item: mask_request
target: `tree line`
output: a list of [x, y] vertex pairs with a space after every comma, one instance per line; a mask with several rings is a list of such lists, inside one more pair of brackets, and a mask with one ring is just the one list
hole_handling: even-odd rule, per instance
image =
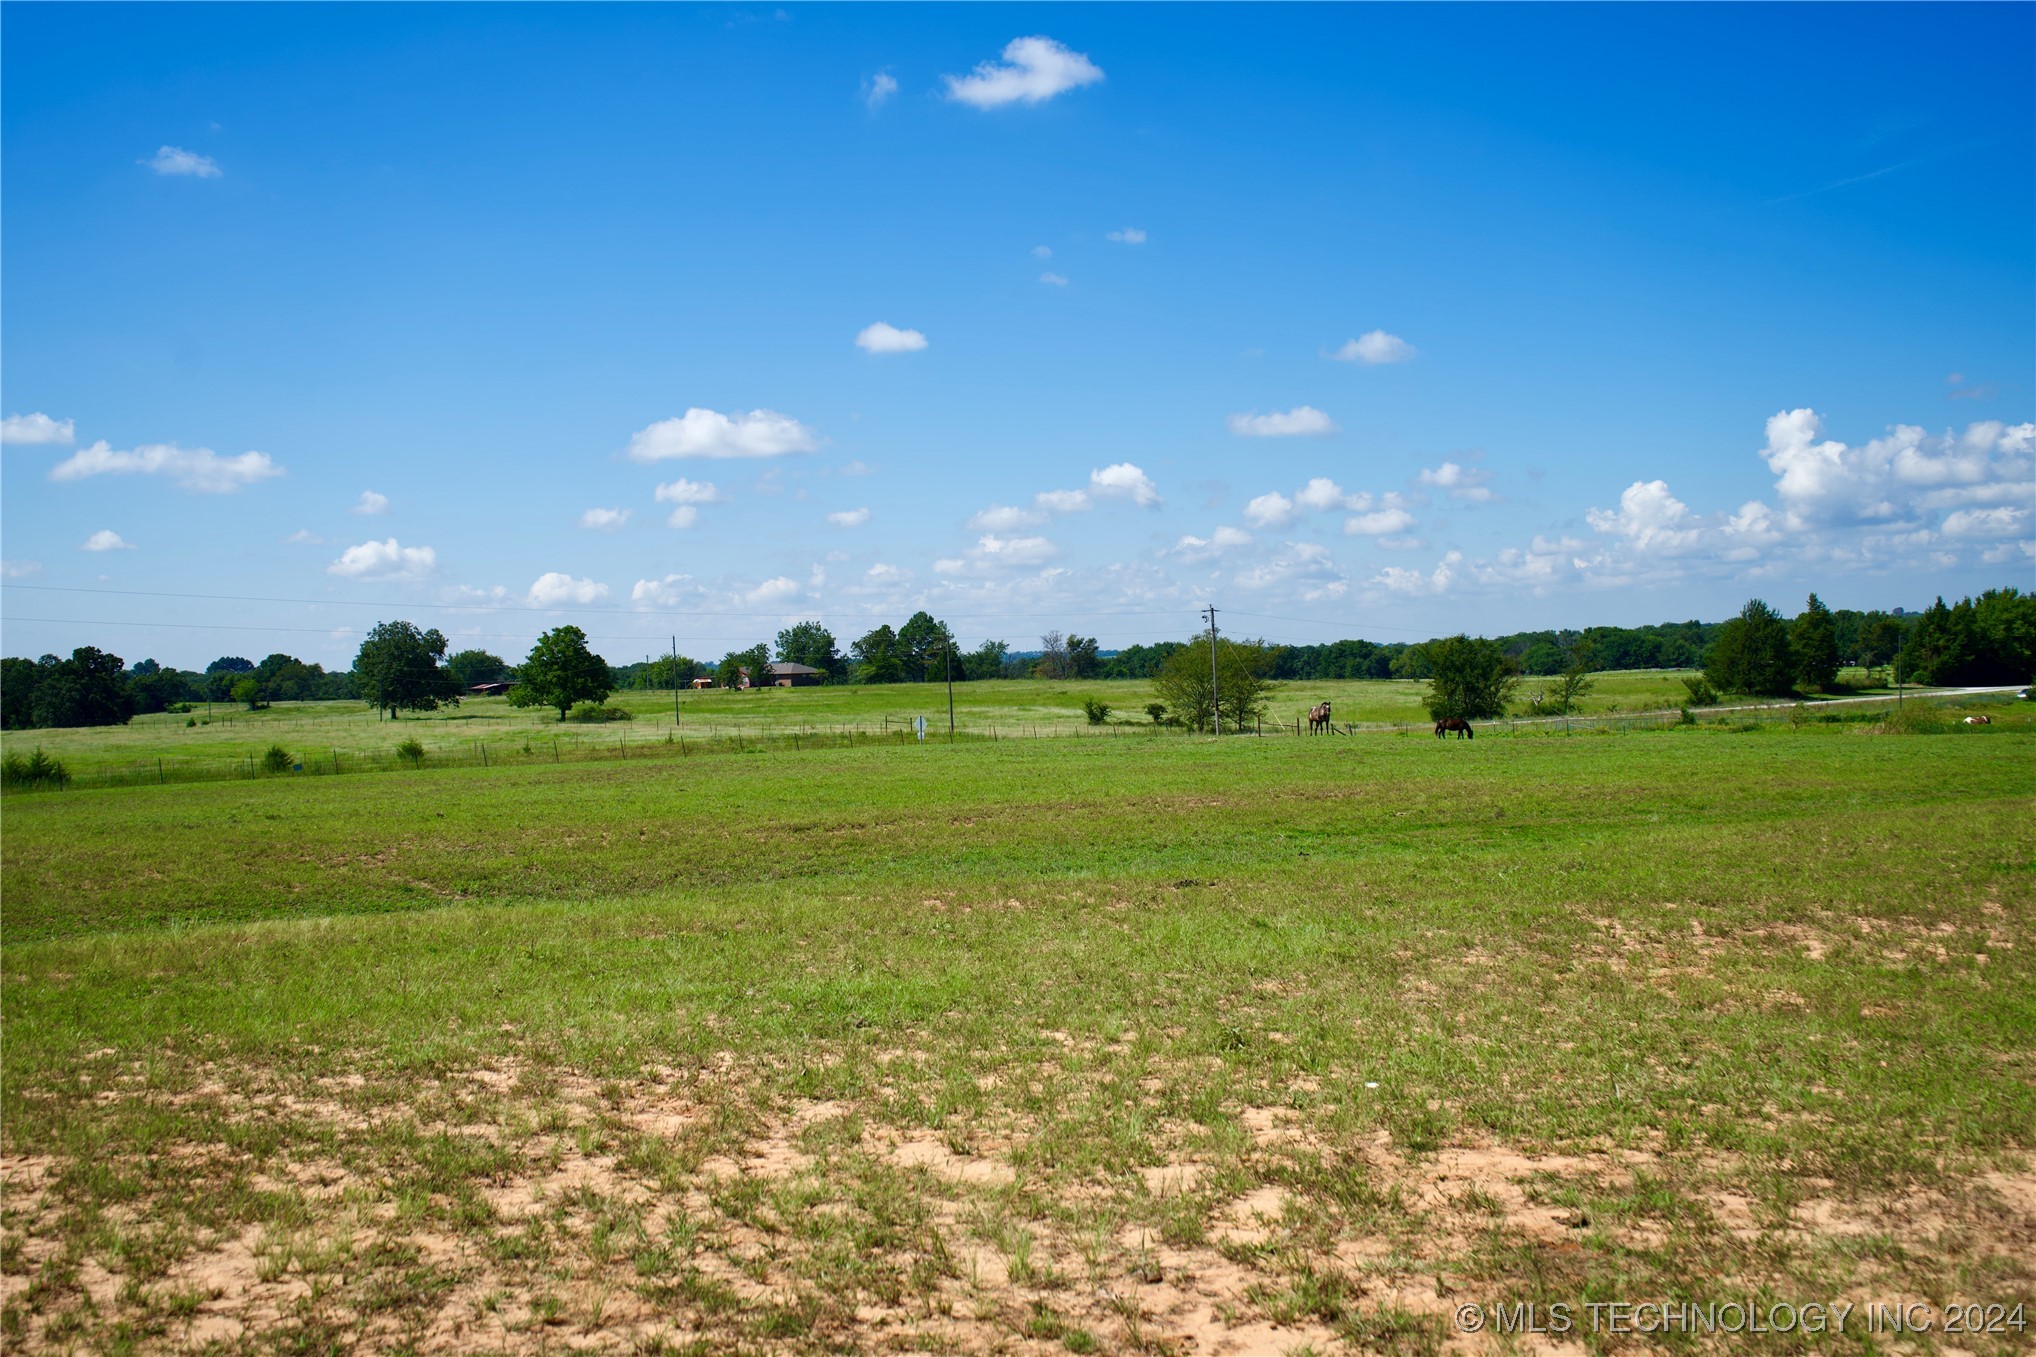
[[2026, 682], [2036, 675], [2036, 596], [2007, 587], [1913, 613], [1828, 609], [1814, 593], [1793, 620], [1755, 598], [1730, 620], [1381, 643], [1355, 639], [1299, 647], [1219, 638], [1212, 694], [1207, 636], [1134, 646], [1106, 655], [1095, 638], [1049, 630], [1035, 652], [1016, 653], [1001, 639], [960, 650], [949, 626], [922, 609], [897, 627], [879, 624], [842, 650], [833, 632], [819, 621], [800, 622], [713, 665], [678, 655], [613, 667], [590, 651], [578, 627], [546, 631], [519, 665], [479, 648], [450, 653], [447, 637], [404, 621], [379, 623], [367, 634], [350, 670], [335, 672], [278, 652], [258, 662], [224, 655], [196, 673], [80, 647], [69, 656], [0, 659], [0, 725], [7, 729], [122, 724], [135, 716], [225, 701], [256, 709], [277, 701], [359, 700], [394, 715], [456, 703], [476, 684], [511, 680], [511, 701], [569, 712], [577, 703], [601, 704], [617, 688], [680, 688], [705, 675], [726, 686], [769, 685], [776, 664], [803, 664], [834, 683], [892, 684], [1013, 678], [1153, 680], [1158, 693], [1156, 720], [1212, 729], [1219, 696], [1225, 725], [1257, 718], [1275, 685], [1293, 681], [1396, 678], [1428, 681], [1438, 714], [1485, 720], [1506, 711], [1521, 678], [1544, 678], [1526, 711], [1557, 714], [1575, 709], [1597, 672], [1616, 669], [1702, 667], [1690, 681], [1693, 703], [1730, 693], [1760, 696], [1835, 690], [1841, 668], [1883, 671], [1887, 681], [1955, 686]]

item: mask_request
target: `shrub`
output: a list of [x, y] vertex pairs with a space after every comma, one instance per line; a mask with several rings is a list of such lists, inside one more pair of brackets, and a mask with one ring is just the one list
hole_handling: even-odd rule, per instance
[[186, 728], [195, 728], [199, 723], [196, 717], [188, 717], [185, 724]]
[[1706, 707], [1716, 705], [1719, 699], [1718, 694], [1707, 677], [1700, 674], [1692, 677], [1683, 677], [1682, 682], [1688, 692], [1689, 706]]
[[1092, 725], [1100, 725], [1105, 723], [1111, 710], [1110, 705], [1096, 698], [1085, 698], [1081, 704], [1088, 721]]
[[1145, 711], [1155, 725], [1165, 724], [1167, 715], [1167, 709], [1165, 703], [1153, 702], [1145, 706]]
[[394, 748], [399, 760], [408, 765], [414, 767], [421, 765], [425, 757], [425, 749], [417, 739], [413, 737], [404, 740]]
[[577, 722], [596, 723], [633, 720], [633, 714], [625, 708], [607, 706], [603, 703], [581, 702], [572, 708], [569, 719]]
[[1680, 709], [1680, 724], [1685, 725], [1696, 725], [1696, 719], [1688, 705], [1683, 705]]
[[46, 755], [38, 748], [31, 757], [25, 759], [18, 755], [9, 755], [0, 761], [0, 784], [12, 789], [33, 790], [53, 786], [60, 789], [69, 781], [67, 771], [61, 762]]
[[265, 772], [277, 774], [289, 771], [293, 762], [292, 756], [279, 745], [272, 744], [262, 757], [261, 764]]

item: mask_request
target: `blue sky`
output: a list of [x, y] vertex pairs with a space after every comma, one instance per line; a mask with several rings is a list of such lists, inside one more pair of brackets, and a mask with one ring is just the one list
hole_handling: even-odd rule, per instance
[[969, 641], [1078, 630], [1113, 646], [1186, 634], [1212, 599], [1236, 629], [1292, 642], [1725, 616], [1749, 596], [1883, 608], [2036, 578], [2036, 100], [2030, 6], [1438, 7], [7, 6], [0, 95], [5, 651], [31, 655], [89, 644], [184, 665], [280, 650], [343, 666], [374, 620], [404, 615], [515, 659], [542, 627], [575, 621], [617, 662], [666, 646], [710, 657], [818, 616], [843, 640], [927, 606]]

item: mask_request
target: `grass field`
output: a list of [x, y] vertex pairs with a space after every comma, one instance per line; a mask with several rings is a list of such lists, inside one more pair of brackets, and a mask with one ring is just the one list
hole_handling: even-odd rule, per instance
[[[553, 709], [516, 708], [503, 698], [476, 699], [434, 713], [411, 713], [392, 723], [359, 702], [281, 703], [254, 713], [221, 704], [189, 714], [145, 715], [118, 729], [8, 731], [7, 753], [43, 748], [86, 786], [107, 778], [174, 781], [258, 774], [261, 756], [275, 744], [315, 773], [399, 766], [393, 750], [400, 741], [416, 739], [430, 761], [516, 766], [606, 756], [682, 738], [699, 745], [802, 733], [832, 737], [898, 735], [922, 716], [936, 737], [947, 731], [947, 691], [944, 685], [886, 685], [728, 691], [670, 692], [620, 692], [609, 700], [635, 719], [602, 724], [560, 723]], [[954, 685], [955, 727], [965, 737], [1027, 738], [1044, 735], [1126, 735], [1153, 731], [1144, 707], [1155, 699], [1148, 683], [1137, 681], [994, 681]], [[1425, 683], [1411, 681], [1326, 681], [1284, 684], [1265, 721], [1268, 728], [1290, 728], [1315, 702], [1331, 701], [1337, 723], [1425, 723]], [[1599, 675], [1581, 710], [1587, 717], [1673, 709], [1686, 697], [1682, 671], [1631, 671]], [[1092, 697], [1112, 707], [1105, 727], [1091, 727], [1082, 707]], [[1524, 698], [1551, 681], [1528, 679], [1521, 684]]]
[[[7, 798], [0, 861], [1, 1334], [22, 1350], [915, 1352], [2028, 1351], [2011, 1307], [2036, 1303], [2036, 707], [1999, 701], [1990, 727], [1907, 737], [1857, 724], [1687, 727], [1575, 739], [1039, 740], [745, 751], [722, 756], [106, 789]], [[1975, 1303], [2002, 1307], [1992, 1336], [1810, 1335], [1468, 1339], [1452, 1319], [1462, 1303], [1658, 1301]], [[976, 710], [1016, 721], [1021, 694], [1052, 716], [1079, 688], [978, 685]], [[790, 693], [688, 697], [699, 720], [792, 710]], [[148, 727], [60, 746], [65, 759], [115, 758]], [[538, 718], [474, 703], [442, 728], [500, 720], [513, 741]], [[1645, 703], [1607, 683], [1597, 702]]]

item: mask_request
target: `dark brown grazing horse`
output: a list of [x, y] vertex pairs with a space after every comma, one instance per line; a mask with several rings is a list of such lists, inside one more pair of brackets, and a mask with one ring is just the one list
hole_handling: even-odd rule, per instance
[[1438, 739], [1443, 738], [1447, 732], [1457, 732], [1460, 738], [1474, 738], [1474, 732], [1469, 722], [1461, 718], [1442, 718], [1436, 722], [1435, 733]]
[[1322, 728], [1330, 725], [1331, 717], [1331, 704], [1326, 701], [1311, 708], [1308, 713], [1309, 730], [1311, 734], [1319, 732]]

